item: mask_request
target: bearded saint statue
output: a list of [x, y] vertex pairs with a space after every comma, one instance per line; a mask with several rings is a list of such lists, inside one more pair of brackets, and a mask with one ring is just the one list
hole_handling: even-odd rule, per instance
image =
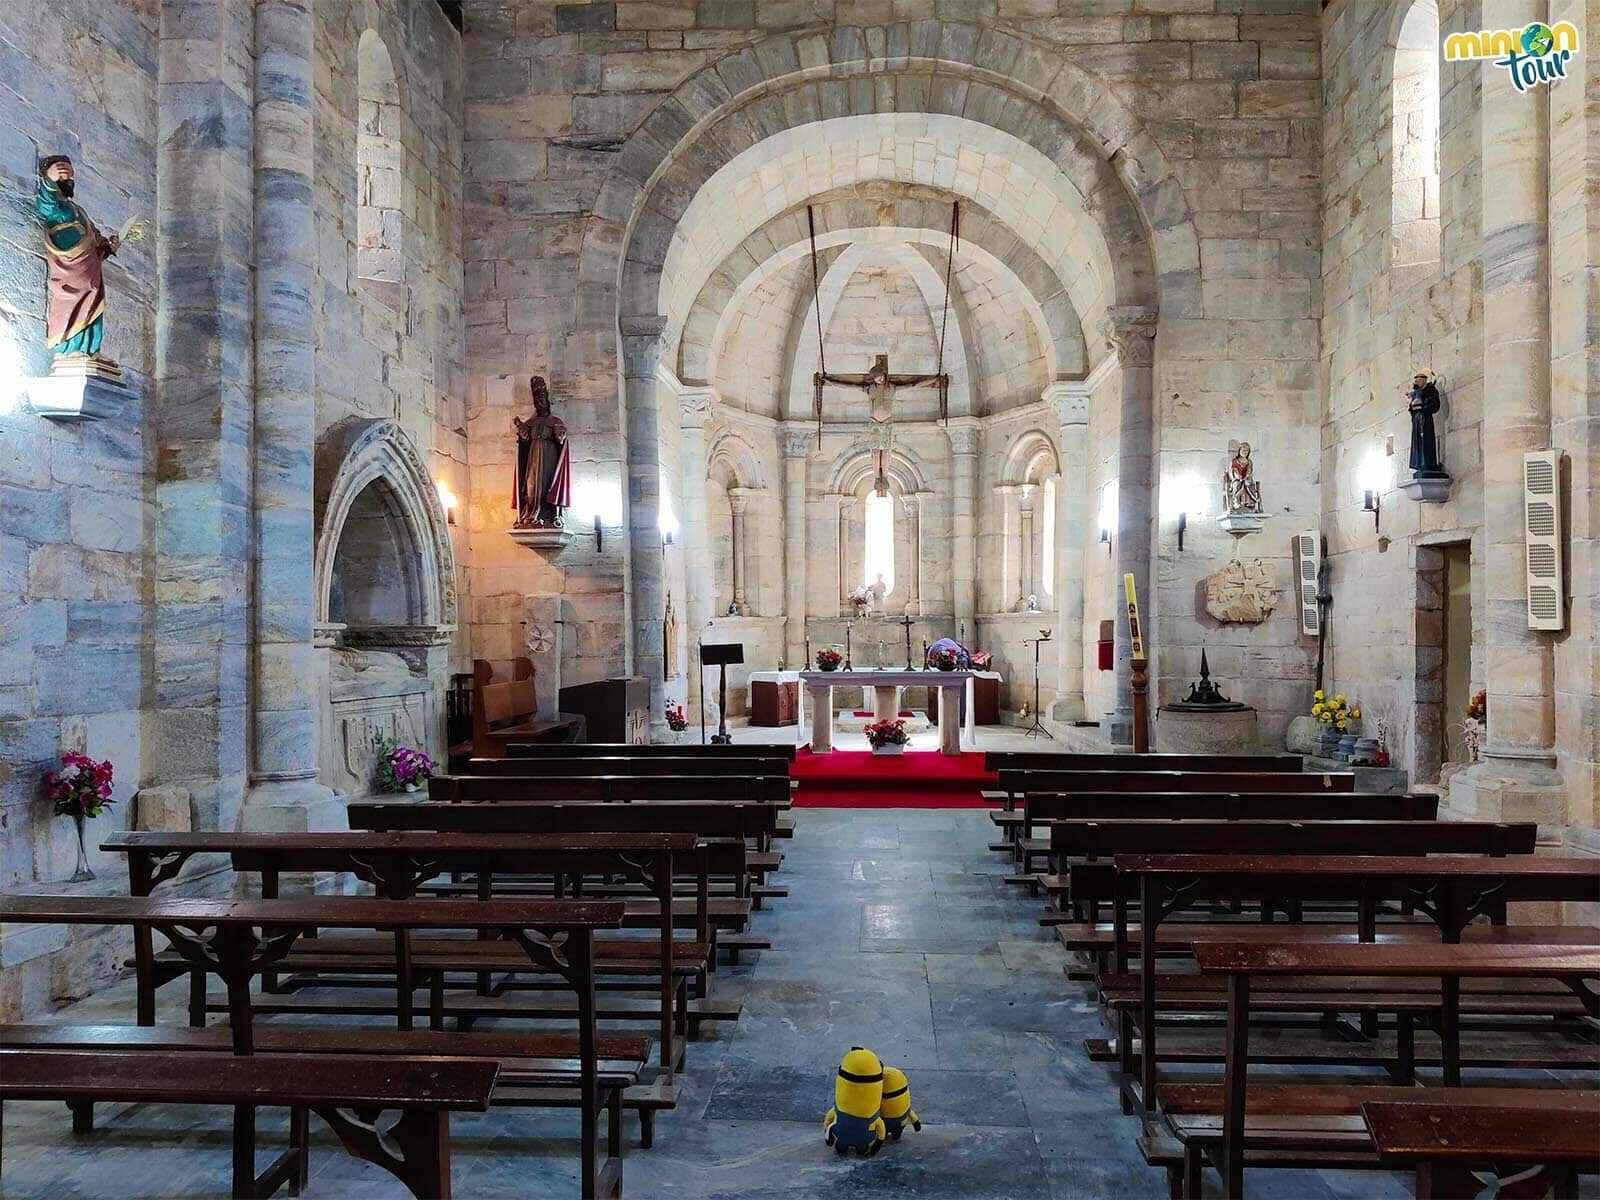
[[44, 223], [48, 276], [47, 343], [59, 360], [65, 355], [80, 355], [111, 365], [101, 354], [106, 296], [102, 273], [102, 261], [115, 254], [124, 240], [137, 241], [144, 235], [144, 223], [131, 220], [123, 232], [104, 236], [75, 199], [74, 165], [66, 155], [55, 155], [42, 159], [34, 211]]
[[562, 528], [562, 510], [571, 505], [570, 451], [564, 423], [551, 414], [548, 387], [544, 377], [533, 376], [530, 385], [536, 414], [530, 419], [513, 418], [517, 441], [517, 465], [514, 494], [517, 517], [514, 528]]

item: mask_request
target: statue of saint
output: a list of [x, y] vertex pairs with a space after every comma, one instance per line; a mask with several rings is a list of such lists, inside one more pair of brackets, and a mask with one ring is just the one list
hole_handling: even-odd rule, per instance
[[1414, 375], [1408, 394], [1408, 408], [1412, 425], [1409, 464], [1415, 478], [1445, 478], [1448, 474], [1443, 470], [1439, 457], [1437, 437], [1433, 417], [1440, 411], [1441, 403], [1436, 383], [1427, 373], [1420, 372]]
[[1223, 477], [1223, 488], [1224, 506], [1227, 514], [1248, 513], [1257, 514], [1262, 511], [1260, 488], [1255, 478], [1251, 447], [1248, 442], [1241, 442]]
[[144, 222], [130, 221], [122, 232], [105, 236], [73, 198], [75, 186], [73, 164], [67, 155], [52, 155], [42, 160], [34, 210], [44, 224], [48, 279], [47, 344], [57, 356], [81, 355], [114, 368], [115, 364], [101, 355], [106, 294], [102, 274], [102, 261], [115, 254], [124, 240], [135, 241], [144, 236]]
[[513, 418], [517, 440], [517, 465], [514, 496], [517, 513], [514, 528], [562, 528], [562, 511], [571, 504], [570, 450], [564, 423], [551, 414], [548, 388], [544, 377], [533, 376], [531, 386], [535, 415], [530, 419]]

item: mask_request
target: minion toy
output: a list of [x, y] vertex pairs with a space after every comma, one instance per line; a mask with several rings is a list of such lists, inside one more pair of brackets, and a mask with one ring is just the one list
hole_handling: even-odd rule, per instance
[[885, 1066], [883, 1072], [883, 1092], [881, 1108], [882, 1120], [889, 1138], [899, 1141], [906, 1126], [920, 1132], [922, 1127], [919, 1117], [912, 1108], [908, 1082], [903, 1072], [896, 1068]]
[[885, 1125], [880, 1113], [884, 1087], [884, 1069], [876, 1055], [860, 1047], [853, 1047], [844, 1057], [838, 1070], [835, 1087], [835, 1106], [829, 1109], [824, 1120], [825, 1142], [842, 1155], [853, 1149], [870, 1156], [881, 1150], [886, 1134]]

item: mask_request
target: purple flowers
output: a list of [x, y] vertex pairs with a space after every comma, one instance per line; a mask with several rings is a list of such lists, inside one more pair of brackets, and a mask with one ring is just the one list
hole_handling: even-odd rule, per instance
[[377, 742], [379, 755], [376, 772], [376, 781], [380, 790], [386, 792], [413, 792], [424, 786], [436, 768], [435, 762], [422, 751], [399, 745], [391, 740], [380, 737]]
[[113, 765], [108, 761], [98, 762], [79, 752], [74, 751], [63, 754], [60, 769], [46, 773], [44, 779], [47, 797], [52, 801], [56, 815], [67, 815], [78, 819], [98, 817], [105, 807], [112, 804]]

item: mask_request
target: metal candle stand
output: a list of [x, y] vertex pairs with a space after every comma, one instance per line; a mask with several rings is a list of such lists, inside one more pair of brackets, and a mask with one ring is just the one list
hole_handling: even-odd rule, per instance
[[1039, 696], [1039, 677], [1040, 645], [1051, 639], [1047, 636], [1042, 636], [1031, 640], [1035, 646], [1033, 681], [1033, 723], [1024, 733], [1025, 737], [1042, 737], [1054, 741], [1053, 735], [1043, 725], [1040, 719]]

